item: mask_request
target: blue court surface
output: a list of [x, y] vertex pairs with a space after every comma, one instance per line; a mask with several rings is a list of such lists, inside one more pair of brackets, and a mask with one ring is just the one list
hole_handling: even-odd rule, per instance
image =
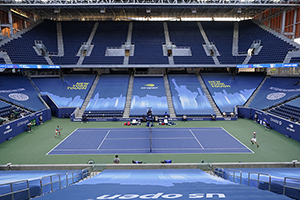
[[215, 128], [151, 128], [151, 135], [149, 128], [130, 128], [126, 129], [122, 128], [110, 129], [101, 128], [97, 129], [77, 129], [50, 151], [46, 155], [79, 154], [130, 154], [167, 153], [171, 154], [180, 153], [253, 153], [252, 151], [221, 127]]
[[252, 187], [236, 184], [218, 177], [212, 176], [205, 172], [198, 169], [172, 169], [146, 170], [140, 169], [138, 170], [105, 170], [98, 175], [92, 178], [75, 184], [71, 186], [37, 198], [37, 200], [63, 200], [67, 199], [78, 200], [115, 199], [157, 199], [161, 200], [166, 199], [215, 199], [238, 200], [286, 200], [291, 198]]

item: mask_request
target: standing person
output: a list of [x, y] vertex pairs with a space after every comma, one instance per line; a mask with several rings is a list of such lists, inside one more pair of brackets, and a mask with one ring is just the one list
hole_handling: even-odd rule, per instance
[[27, 125], [28, 132], [32, 131], [32, 127], [31, 129], [32, 125], [32, 122], [30, 121]]
[[119, 160], [118, 155], [115, 155], [115, 157], [113, 161], [116, 165], [117, 164], [120, 162], [120, 158]]
[[256, 147], [259, 147], [258, 143], [256, 142], [256, 138], [257, 132], [253, 132], [253, 138], [251, 140], [252, 146], [254, 143], [258, 146]]
[[55, 134], [56, 132], [55, 137], [55, 139], [58, 133], [60, 137], [61, 134], [60, 132], [61, 130], [61, 129], [58, 125], [56, 129], [55, 130]]
[[187, 116], [184, 114], [182, 118], [182, 121], [186, 122], [187, 120]]
[[43, 124], [43, 118], [41, 114], [39, 117], [40, 124]]

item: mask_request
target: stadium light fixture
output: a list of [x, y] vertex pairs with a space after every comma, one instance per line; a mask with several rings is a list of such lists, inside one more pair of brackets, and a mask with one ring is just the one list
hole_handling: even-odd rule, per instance
[[104, 14], [106, 11], [106, 9], [105, 8], [101, 8], [100, 11], [100, 13]]

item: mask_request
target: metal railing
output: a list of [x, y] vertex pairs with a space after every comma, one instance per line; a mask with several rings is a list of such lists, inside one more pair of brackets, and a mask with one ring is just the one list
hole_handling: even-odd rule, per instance
[[[53, 192], [55, 189], [53, 188], [53, 184], [58, 183], [59, 183], [59, 187], [57, 189], [61, 189], [61, 181], [60, 174], [53, 174], [55, 175], [50, 175], [41, 177], [40, 179], [40, 183], [41, 195], [43, 195], [44, 194], [43, 189], [44, 186], [48, 186], [49, 184], [51, 186], [51, 190], [48, 192]], [[43, 185], [43, 180], [47, 178], [51, 179], [50, 180], [50, 181], [44, 184]], [[58, 180], [54, 181], [53, 182], [53, 178], [56, 178], [54, 177], [58, 177]]]
[[[80, 174], [79, 170], [74, 170], [76, 171], [71, 171], [66, 173], [66, 187], [75, 183], [79, 181], [80, 180], [79, 175]], [[69, 180], [71, 179], [71, 181], [69, 184]], [[68, 176], [71, 175], [70, 177]], [[77, 177], [77, 181], [76, 179]]]
[[[263, 173], [249, 172], [248, 175], [248, 186], [250, 186], [250, 182], [251, 180], [256, 181], [257, 181], [257, 188], [259, 188], [259, 183], [262, 182], [267, 183], [269, 184], [268, 188], [269, 192], [271, 188], [271, 176], [268, 174]], [[260, 177], [263, 176], [268, 176], [268, 181], [261, 180]], [[257, 179], [251, 179], [251, 174], [257, 174]]]
[[[21, 180], [19, 181], [18, 181], [7, 183], [0, 184], [0, 186], [9, 185], [10, 185], [10, 192], [0, 195], [0, 197], [2, 197], [6, 196], [11, 195], [11, 199], [14, 200], [15, 198], [14, 199], [14, 194], [26, 191], [28, 191], [28, 199], [30, 199], [30, 195], [29, 182], [28, 180]], [[16, 184], [21, 183], [25, 183], [26, 181], [27, 187], [24, 189], [22, 189], [14, 191], [13, 185]]]
[[[235, 182], [235, 178], [238, 177], [239, 177], [240, 181], [239, 182], [241, 185], [242, 181], [242, 171], [233, 169], [228, 169], [228, 178], [227, 178], [228, 180], [231, 175], [233, 178], [232, 182]], [[239, 175], [236, 175], [236, 172], [239, 172]], [[230, 171], [234, 172], [232, 173], [234, 174], [230, 174]]]
[[[300, 190], [300, 178], [286, 177], [284, 179], [283, 194], [283, 195], [287, 195], [284, 193], [286, 192], [286, 188], [297, 189], [295, 190]], [[297, 188], [298, 187], [287, 186], [287, 179], [288, 179], [298, 180], [299, 182], [298, 181], [299, 187]]]

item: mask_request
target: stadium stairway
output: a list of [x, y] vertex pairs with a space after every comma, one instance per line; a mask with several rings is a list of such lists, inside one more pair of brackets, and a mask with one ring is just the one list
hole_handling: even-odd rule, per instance
[[[94, 26], [88, 39], [87, 44], [91, 45], [90, 44], [92, 43], [93, 39], [98, 27], [99, 23], [100, 22], [96, 22], [94, 25]], [[82, 52], [81, 54], [80, 52], [80, 57], [77, 63], [77, 65], [81, 65], [82, 64], [85, 57]]]
[[266, 76], [260, 84], [256, 89], [251, 96], [244, 105], [245, 107], [249, 107], [250, 104], [257, 94], [262, 86], [266, 80], [266, 79], [270, 77]]
[[92, 96], [97, 85], [100, 78], [101, 74], [98, 74], [95, 79], [92, 86], [91, 87], [91, 88], [85, 99], [84, 103], [83, 103], [81, 108], [77, 111], [75, 115], [77, 119], [78, 118], [82, 118], [82, 116]]
[[[172, 45], [171, 40], [170, 42], [170, 37], [168, 27], [167, 22], [164, 22], [163, 25], [165, 38], [166, 46], [171, 45]], [[168, 56], [169, 64], [172, 65], [174, 64], [174, 60], [173, 55], [172, 56]]]
[[[204, 40], [206, 45], [204, 46], [211, 44], [211, 43], [208, 38], [206, 34], [204, 29], [203, 28], [201, 23], [199, 22], [197, 22], [197, 24], [199, 28], [201, 34]], [[217, 54], [214, 54], [212, 57], [213, 60], [216, 65], [220, 65], [220, 63], [217, 57]]]
[[129, 80], [127, 94], [126, 100], [125, 107], [123, 115], [123, 118], [129, 118], [130, 113], [131, 103], [133, 88], [134, 79], [134, 75], [131, 75]]
[[29, 31], [34, 28], [42, 22], [43, 22], [43, 20], [39, 20], [41, 21], [38, 21], [32, 25], [22, 30], [8, 38], [5, 39], [0, 42], [0, 47], [6, 44], [15, 39], [22, 37], [22, 33], [23, 34]]
[[[130, 49], [131, 47], [132, 36], [133, 26], [133, 22], [130, 22], [128, 26], [128, 29], [127, 38], [125, 46], [127, 47], [124, 47]], [[123, 65], [128, 65], [129, 61], [129, 56], [131, 55], [127, 56], [126, 55], [124, 56]]]
[[232, 51], [232, 55], [234, 56], [238, 56], [238, 45], [239, 33], [239, 29], [238, 31], [239, 27], [239, 25], [236, 21], [234, 24], [233, 38]]
[[57, 40], [58, 52], [58, 56], [63, 56], [64, 54], [64, 46], [63, 42], [62, 29], [61, 22], [57, 22], [57, 26], [56, 24], [57, 30]]
[[9, 56], [6, 51], [0, 51], [0, 58], [3, 58], [6, 65], [7, 64], [12, 64], [12, 62]]
[[202, 88], [204, 92], [212, 107], [214, 111], [217, 116], [218, 117], [222, 117], [222, 115], [220, 111], [212, 97], [209, 92], [200, 74], [196, 74]]
[[174, 107], [171, 93], [170, 88], [170, 87], [167, 75], [166, 74], [162, 77], [164, 78], [164, 82], [166, 93], [167, 100], [169, 112], [171, 118], [175, 118], [176, 116]]

